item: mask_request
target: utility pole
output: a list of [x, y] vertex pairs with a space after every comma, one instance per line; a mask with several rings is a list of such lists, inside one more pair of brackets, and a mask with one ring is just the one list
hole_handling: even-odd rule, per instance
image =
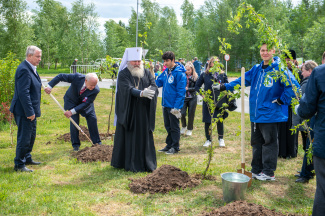
[[138, 0], [137, 1], [137, 16], [136, 29], [136, 47], [139, 47], [137, 46], [138, 42], [138, 4], [139, 6]]

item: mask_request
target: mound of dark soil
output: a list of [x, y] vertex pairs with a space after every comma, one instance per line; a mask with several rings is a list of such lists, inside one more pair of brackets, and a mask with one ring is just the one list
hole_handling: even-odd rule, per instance
[[[70, 133], [66, 133], [66, 134], [61, 135], [56, 139], [60, 140], [64, 140], [66, 142], [70, 142], [71, 138], [70, 140]], [[108, 134], [100, 133], [99, 136], [100, 134], [100, 139], [103, 140], [109, 139], [111, 137], [110, 133], [108, 136]], [[80, 127], [86, 135], [90, 138], [90, 136], [88, 128], [84, 126], [80, 126]], [[79, 133], [79, 137], [80, 141], [88, 141], [87, 137], [85, 136], [80, 132]]]
[[[245, 201], [236, 201], [231, 203], [230, 203], [225, 206], [221, 207], [222, 208], [215, 209], [214, 208], [212, 212], [205, 213], [201, 215], [204, 216], [235, 216], [233, 215], [240, 216], [285, 216], [284, 214], [268, 209], [261, 205], [259, 205], [252, 203], [248, 203]], [[293, 214], [288, 214], [288, 216], [293, 216]]]
[[131, 191], [135, 193], [144, 193], [148, 192], [152, 194], [155, 193], [166, 193], [170, 191], [173, 191], [177, 189], [184, 189], [188, 187], [192, 188], [200, 184], [201, 181], [190, 177], [187, 172], [183, 171], [176, 167], [169, 165], [162, 165], [160, 168], [154, 171], [146, 177], [138, 179], [129, 179], [132, 181], [129, 185]]
[[106, 162], [110, 162], [112, 157], [113, 147], [112, 145], [100, 145], [96, 144], [90, 147], [86, 147], [83, 149], [77, 152], [76, 155], [77, 160], [83, 162], [92, 162], [99, 161]]

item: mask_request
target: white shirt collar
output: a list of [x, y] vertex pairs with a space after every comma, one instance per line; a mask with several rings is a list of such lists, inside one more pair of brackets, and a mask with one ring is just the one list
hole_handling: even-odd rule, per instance
[[26, 59], [26, 63], [27, 61], [32, 68], [35, 74], [37, 74], [36, 71], [36, 69], [37, 67], [33, 65]]
[[79, 90], [81, 90], [86, 86], [85, 81], [81, 89]]

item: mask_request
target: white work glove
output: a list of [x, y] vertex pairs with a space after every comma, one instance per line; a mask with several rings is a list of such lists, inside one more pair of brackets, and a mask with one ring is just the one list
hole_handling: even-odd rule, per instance
[[153, 90], [151, 90], [147, 88], [146, 88], [142, 91], [141, 91], [140, 95], [141, 97], [145, 97], [149, 99], [152, 99], [154, 97], [155, 93], [155, 91]]
[[276, 99], [272, 101], [272, 103], [276, 103], [281, 106], [282, 104], [283, 106], [283, 102], [279, 99]]
[[180, 109], [177, 109], [173, 108], [175, 109], [171, 109], [170, 113], [171, 113], [177, 117], [175, 118], [179, 118], [177, 119], [181, 118], [181, 114]]
[[213, 83], [212, 88], [217, 90], [220, 91], [220, 89], [221, 85], [219, 84], [214, 84]]
[[300, 104], [295, 105], [295, 112], [298, 116], [298, 111], [299, 105]]

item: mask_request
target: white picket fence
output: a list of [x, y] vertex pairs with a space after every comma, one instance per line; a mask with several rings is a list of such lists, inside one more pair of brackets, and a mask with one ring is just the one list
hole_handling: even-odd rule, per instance
[[71, 65], [70, 68], [70, 73], [79, 73], [83, 74], [92, 73], [98, 73], [100, 68], [100, 66], [98, 65]]

